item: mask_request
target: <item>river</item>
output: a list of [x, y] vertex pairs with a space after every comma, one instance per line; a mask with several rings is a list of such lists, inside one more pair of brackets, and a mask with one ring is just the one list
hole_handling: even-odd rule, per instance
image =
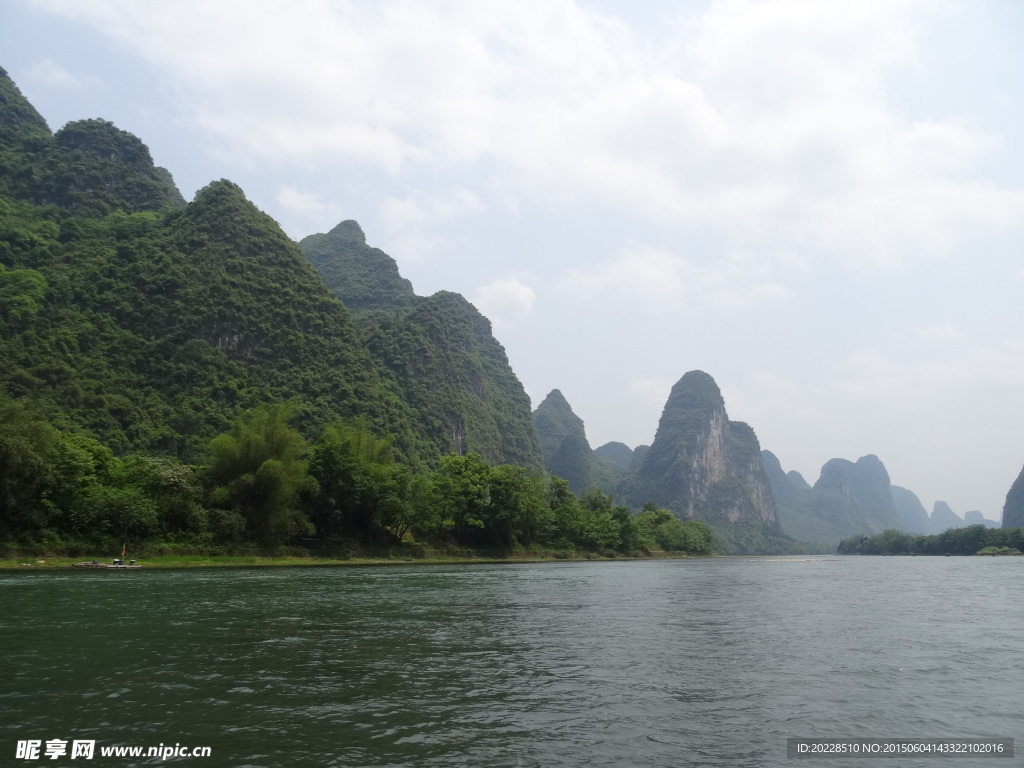
[[[491, 565], [145, 570], [133, 572], [28, 571], [0, 573], [0, 765], [26, 765], [359, 766], [715, 766], [850, 765], [850, 759], [787, 760], [786, 738], [1018, 738], [1017, 759], [953, 759], [939, 764], [999, 767], [1024, 763], [1024, 558], [752, 558]], [[15, 759], [20, 741], [95, 741], [95, 759]], [[209, 746], [209, 757], [100, 757], [104, 745]], [[901, 757], [882, 765], [932, 766], [936, 759]]]

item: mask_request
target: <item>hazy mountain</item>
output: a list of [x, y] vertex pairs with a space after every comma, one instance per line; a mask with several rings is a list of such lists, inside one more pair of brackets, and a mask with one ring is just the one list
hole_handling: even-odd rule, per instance
[[824, 465], [819, 478], [812, 488], [797, 471], [784, 472], [777, 458], [770, 451], [761, 451], [765, 468], [771, 484], [782, 528], [789, 535], [799, 540], [829, 546], [850, 535], [871, 535], [887, 529], [895, 529], [918, 534], [930, 533], [929, 517], [916, 495], [906, 489], [889, 485], [888, 475], [882, 462], [875, 456], [864, 456], [855, 463], [844, 459], [832, 459]]
[[930, 518], [930, 525], [931, 533], [936, 534], [951, 528], [958, 528], [965, 527], [966, 523], [963, 519], [956, 515], [945, 501], [936, 501], [934, 505]]
[[597, 455], [590, 447], [586, 437], [584, 423], [572, 410], [570, 405], [559, 390], [555, 389], [550, 392], [533, 413], [534, 424], [538, 433], [546, 467], [551, 473], [568, 481], [571, 489], [577, 493], [592, 488], [611, 490], [614, 486], [616, 476], [621, 473], [615, 465]]
[[1024, 468], [1020, 473], [1007, 494], [1003, 510], [1001, 524], [1003, 528], [1011, 528], [1024, 527]]
[[1000, 527], [998, 522], [984, 518], [983, 513], [977, 510], [971, 510], [964, 513], [964, 521], [967, 526], [980, 524], [986, 526], [984, 527], [995, 529]]
[[634, 504], [653, 502], [686, 518], [697, 518], [707, 522], [724, 543], [727, 552], [771, 551], [773, 547], [786, 548], [791, 544], [779, 527], [775, 503], [755, 433], [746, 423], [729, 421], [719, 388], [711, 376], [701, 371], [690, 371], [683, 376], [672, 389], [663, 411], [654, 440], [628, 493]]
[[633, 450], [633, 454], [629, 470], [632, 473], [637, 473], [650, 450], [650, 445], [639, 445]]
[[607, 460], [624, 471], [629, 471], [633, 461], [634, 451], [624, 444], [624, 443], [613, 441], [594, 449], [595, 455]]
[[893, 502], [900, 522], [900, 529], [906, 532], [921, 535], [925, 535], [931, 533], [929, 516], [919, 498], [912, 491], [896, 486], [892, 486], [891, 490]]

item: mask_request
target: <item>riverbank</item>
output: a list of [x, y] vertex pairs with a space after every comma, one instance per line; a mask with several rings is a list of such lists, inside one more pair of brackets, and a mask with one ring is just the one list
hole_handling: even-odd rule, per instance
[[[434, 557], [362, 557], [340, 558], [286, 556], [282, 557], [258, 556], [204, 555], [186, 556], [179, 555], [159, 556], [136, 560], [136, 564], [146, 569], [217, 568], [234, 567], [324, 567], [402, 565], [501, 564], [544, 562], [569, 562], [670, 559], [696, 559], [697, 556], [681, 553], [655, 552], [639, 557], [620, 555], [612, 557], [595, 553], [513, 553], [503, 557], [485, 554], [466, 556], [439, 555]], [[26, 558], [0, 560], [0, 570], [23, 570], [34, 569], [45, 570], [71, 567], [74, 563], [93, 558]]]

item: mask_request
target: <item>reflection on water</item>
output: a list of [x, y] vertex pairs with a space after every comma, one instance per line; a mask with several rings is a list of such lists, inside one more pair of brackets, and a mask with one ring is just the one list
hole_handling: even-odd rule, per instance
[[[9, 758], [18, 739], [97, 739], [97, 745], [192, 744], [213, 747], [205, 765], [260, 766], [553, 766], [772, 766], [786, 763], [786, 737], [1015, 737], [1020, 735], [1020, 691], [1024, 689], [1024, 625], [1018, 608], [1024, 558], [844, 558], [782, 561], [725, 558], [712, 560], [479, 566], [148, 571], [134, 573], [20, 572], [0, 576], [4, 646], [0, 662], [0, 721]], [[118, 765], [158, 764], [161, 760], [118, 758]], [[888, 765], [931, 765], [930, 761], [900, 760]]]

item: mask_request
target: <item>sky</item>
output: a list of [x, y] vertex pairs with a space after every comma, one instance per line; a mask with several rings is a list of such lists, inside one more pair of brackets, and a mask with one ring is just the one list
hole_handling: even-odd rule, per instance
[[731, 419], [749, 422], [763, 446], [813, 484], [826, 460], [876, 454], [894, 483], [916, 492], [929, 511], [937, 500], [999, 520], [1007, 491], [1024, 464], [1024, 2], [1017, 0], [651, 0], [642, 4], [602, 0], [235, 0], [141, 3], [136, 0], [0, 0], [0, 63], [55, 130], [70, 120], [101, 117], [142, 138], [188, 199], [212, 180], [230, 178], [295, 240], [355, 218], [373, 245], [390, 254], [421, 296], [448, 289], [464, 294], [487, 316], [535, 406], [557, 387], [585, 423], [590, 443], [650, 444], [670, 388], [687, 370], [702, 369], [717, 379]]

